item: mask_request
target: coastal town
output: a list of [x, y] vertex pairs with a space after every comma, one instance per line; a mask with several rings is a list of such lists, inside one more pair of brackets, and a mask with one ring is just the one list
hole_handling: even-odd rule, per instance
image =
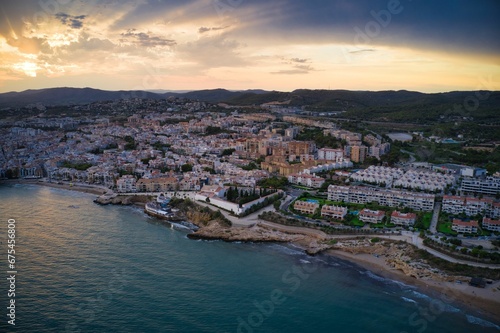
[[[301, 109], [262, 104], [256, 111], [172, 97], [161, 101], [135, 98], [117, 101], [71, 106], [68, 113], [55, 115], [42, 104], [28, 106], [30, 116], [18, 120], [4, 121], [1, 130], [0, 178], [42, 179], [47, 182], [100, 186], [115, 194], [127, 194], [168, 192], [191, 193], [193, 199], [206, 202], [238, 216], [254, 205], [263, 201], [262, 189], [271, 188], [278, 191], [276, 197], [289, 203], [285, 210], [305, 220], [309, 219], [333, 225], [341, 224], [357, 228], [370, 226], [387, 229], [393, 227], [413, 228], [452, 235], [491, 236], [500, 230], [500, 173], [488, 174], [486, 169], [458, 164], [435, 164], [417, 161], [389, 163], [383, 157], [391, 151], [392, 136], [375, 133], [363, 134], [343, 129], [338, 122], [304, 116]], [[421, 133], [409, 133], [402, 141], [420, 139]], [[368, 209], [374, 205], [381, 209]], [[314, 132], [306, 137], [304, 132]]]
[[[411, 146], [438, 140], [442, 143], [446, 138], [427, 137], [420, 132], [392, 133], [369, 131], [355, 132], [351, 123], [339, 122], [325, 114], [306, 112], [299, 108], [271, 105], [247, 108], [172, 97], [164, 100], [128, 99], [71, 106], [62, 113], [40, 104], [23, 109], [27, 116], [12, 116], [2, 120], [1, 134], [0, 177], [5, 182], [20, 182], [87, 191], [98, 194], [95, 202], [102, 204], [137, 204], [153, 217], [173, 223], [186, 223], [192, 231], [188, 238], [256, 242], [293, 242], [312, 255], [327, 252], [363, 263], [383, 274], [399, 271], [406, 277], [411, 277], [441, 290], [444, 282], [453, 292], [461, 282], [485, 287], [487, 283], [492, 284], [474, 306], [485, 304], [488, 312], [492, 310], [498, 281], [496, 270], [500, 263], [500, 174], [477, 165], [450, 163], [437, 164], [416, 159], [416, 154], [406, 154]], [[442, 262], [431, 265], [422, 256], [427, 252]]]

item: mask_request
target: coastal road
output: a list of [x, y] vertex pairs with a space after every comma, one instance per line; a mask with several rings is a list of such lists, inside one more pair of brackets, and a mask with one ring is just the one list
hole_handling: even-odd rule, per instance
[[[403, 232], [403, 236], [404, 235], [411, 238], [411, 243], [416, 246], [420, 249], [423, 249], [435, 256], [444, 260], [454, 263], [462, 264], [476, 267], [489, 268], [500, 269], [500, 264], [491, 264], [481, 263], [470, 261], [462, 260], [454, 258], [438, 251], [428, 247], [423, 244], [423, 240], [418, 235], [418, 233], [412, 232]], [[379, 236], [382, 237], [384, 236]]]
[[441, 202], [435, 202], [432, 218], [430, 226], [430, 232], [434, 234], [437, 232], [437, 225], [441, 208]]

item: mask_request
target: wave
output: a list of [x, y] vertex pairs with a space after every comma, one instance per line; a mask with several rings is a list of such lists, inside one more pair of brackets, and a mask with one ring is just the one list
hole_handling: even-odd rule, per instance
[[430, 302], [434, 300], [439, 303], [443, 304], [444, 308], [443, 309], [444, 312], [455, 313], [461, 312], [461, 310], [441, 300], [438, 300], [417, 291], [413, 290], [411, 293], [417, 298], [422, 299], [424, 299]]
[[292, 249], [292, 248], [278, 244], [273, 244], [271, 247], [275, 249], [277, 249], [281, 252], [285, 252], [284, 253], [297, 256], [297, 255], [304, 256], [305, 254], [303, 250], [300, 251]]
[[387, 282], [391, 280], [382, 277], [375, 274], [370, 271], [358, 271], [363, 275], [365, 275], [375, 280], [382, 282]]
[[433, 299], [429, 296], [419, 292], [413, 290], [411, 293], [416, 297], [422, 299], [431, 300]]
[[402, 299], [406, 302], [417, 304], [418, 304], [415, 300], [408, 298], [407, 298], [403, 296], [400, 298]]
[[311, 262], [307, 260], [302, 259], [298, 260], [302, 263], [306, 264], [310, 264]]
[[490, 328], [494, 328], [500, 331], [500, 326], [497, 325], [486, 320], [470, 315], [466, 315], [467, 321], [472, 324], [478, 325], [484, 327]]

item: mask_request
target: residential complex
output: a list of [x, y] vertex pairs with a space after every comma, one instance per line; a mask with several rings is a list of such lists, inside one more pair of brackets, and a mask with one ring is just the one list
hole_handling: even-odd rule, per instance
[[485, 217], [484, 216], [482, 223], [482, 228], [488, 230], [496, 232], [500, 232], [500, 220], [495, 220]]
[[409, 227], [414, 225], [417, 217], [415, 213], [404, 213], [397, 211], [393, 211], [391, 214], [391, 223], [397, 225]]
[[418, 193], [406, 191], [356, 186], [346, 186], [330, 185], [328, 188], [328, 199], [336, 202], [340, 202], [364, 204], [374, 202], [382, 206], [395, 207], [407, 207], [415, 210], [424, 211], [431, 211], [434, 206], [435, 196], [432, 194]]
[[477, 221], [473, 220], [467, 222], [459, 219], [453, 219], [452, 224], [452, 230], [457, 232], [460, 233], [477, 233], [479, 229], [479, 225]]
[[376, 210], [371, 210], [364, 208], [366, 209], [362, 209], [359, 213], [359, 220], [360, 220], [366, 223], [381, 223], [385, 216], [385, 212], [384, 211]]
[[500, 195], [500, 177], [496, 177], [490, 176], [491, 177], [475, 178], [467, 177], [462, 180], [460, 190], [461, 194], [480, 194], [485, 195], [496, 196]]
[[307, 214], [311, 215], [314, 214], [319, 207], [319, 203], [297, 200], [294, 204], [294, 210], [303, 214]]
[[339, 220], [343, 220], [347, 214], [349, 212], [348, 211], [347, 207], [336, 206], [332, 205], [323, 205], [321, 209], [321, 216], [327, 218], [331, 218]]
[[387, 187], [391, 187], [413, 189], [434, 192], [436, 191], [441, 192], [448, 186], [455, 184], [455, 176], [430, 171], [414, 170], [405, 171], [399, 168], [394, 168], [378, 166], [371, 166], [366, 169], [358, 171], [351, 176], [352, 181], [364, 182], [374, 184], [383, 184]]
[[480, 214], [488, 216], [494, 218], [500, 218], [500, 202], [496, 202], [492, 199], [488, 198], [479, 198], [459, 196], [453, 196], [445, 195], [443, 198], [442, 207], [442, 211], [447, 213], [454, 214], [460, 214], [462, 213], [468, 216], [474, 216]]

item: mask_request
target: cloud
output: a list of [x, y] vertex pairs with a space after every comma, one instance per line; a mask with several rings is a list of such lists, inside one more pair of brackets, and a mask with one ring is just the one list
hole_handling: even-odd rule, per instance
[[290, 61], [297, 63], [306, 63], [310, 60], [306, 59], [296, 58], [291, 58]]
[[223, 26], [225, 27], [200, 27], [198, 30], [199, 33], [202, 34], [210, 31], [214, 31], [223, 30], [229, 27], [227, 26]]
[[349, 51], [350, 54], [354, 54], [368, 52], [376, 52], [376, 50], [372, 49], [358, 49], [360, 50]]
[[290, 70], [283, 70], [272, 72], [271, 73], [271, 74], [284, 75], [292, 75], [303, 74], [307, 74], [310, 72], [303, 70], [297, 69], [294, 69]]
[[70, 27], [74, 29], [81, 29], [83, 26], [83, 21], [86, 17], [86, 15], [73, 16], [65, 13], [60, 12], [56, 14], [55, 15], [55, 16], [61, 23]]
[[136, 32], [136, 29], [129, 29], [126, 33], [122, 33], [121, 36], [124, 37], [123, 40], [131, 41], [145, 47], [168, 46], [172, 46], [176, 45], [176, 40], [168, 39], [157, 36], [151, 36], [150, 34], [142, 32]]
[[229, 39], [227, 35], [220, 35], [202, 37], [198, 40], [180, 45], [175, 49], [179, 57], [185, 61], [193, 62], [197, 65], [207, 69], [221, 67], [234, 67], [245, 66], [250, 64], [249, 58], [246, 58], [239, 53], [239, 49], [243, 46], [241, 44], [234, 40]]

